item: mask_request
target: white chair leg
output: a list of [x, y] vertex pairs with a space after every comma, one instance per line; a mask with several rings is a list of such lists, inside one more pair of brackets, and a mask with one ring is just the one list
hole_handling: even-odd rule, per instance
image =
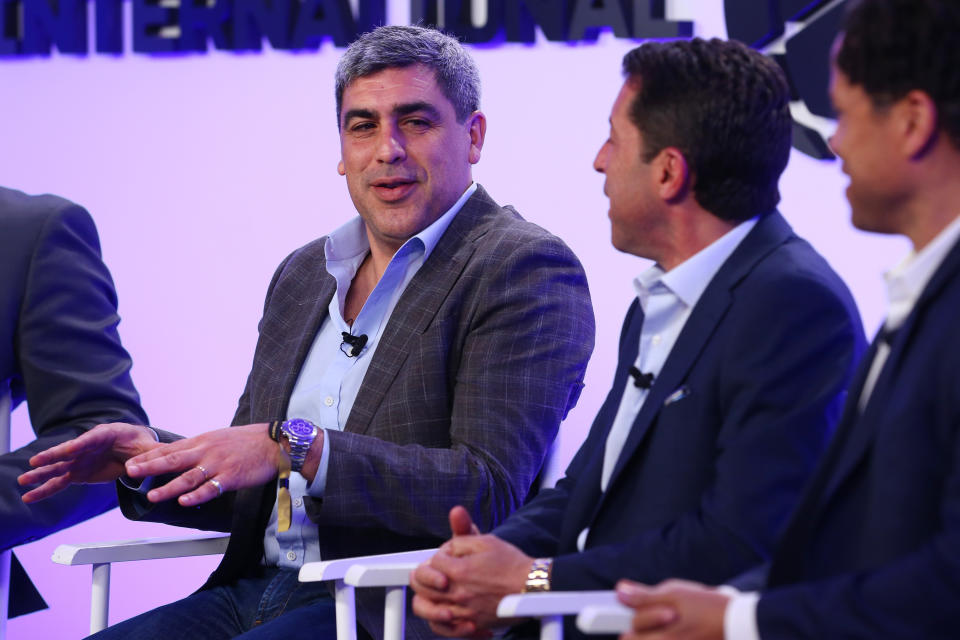
[[547, 616], [542, 618], [541, 623], [541, 627], [540, 640], [563, 640], [563, 616], [558, 615], [556, 616]]
[[337, 640], [356, 640], [355, 594], [355, 587], [348, 585], [341, 579], [335, 580], [335, 614], [337, 633]]
[[110, 563], [92, 564], [92, 585], [91, 604], [90, 633], [93, 634], [106, 628], [108, 623], [110, 576], [111, 567]]
[[406, 587], [399, 586], [397, 587], [387, 587], [385, 595], [384, 634], [384, 640], [403, 640], [405, 629], [406, 597]]
[[[7, 550], [0, 553], [0, 640], [6, 640], [6, 626], [8, 615], [8, 608], [10, 584], [11, 552]], [[9, 381], [3, 380], [0, 384], [0, 455], [10, 451], [11, 440], [10, 427], [11, 398]]]
[[0, 640], [5, 640], [6, 636], [6, 625], [8, 614], [9, 591], [11, 562], [11, 551], [7, 550], [0, 553]]

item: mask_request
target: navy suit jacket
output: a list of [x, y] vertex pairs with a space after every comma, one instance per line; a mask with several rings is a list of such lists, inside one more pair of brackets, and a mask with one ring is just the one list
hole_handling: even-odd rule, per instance
[[[112, 279], [101, 258], [97, 233], [90, 215], [76, 204], [55, 196], [31, 196], [0, 187], [0, 380], [10, 380], [14, 406], [26, 399], [36, 440], [0, 457], [0, 550], [43, 537], [115, 507], [117, 498], [109, 485], [72, 486], [54, 497], [33, 505], [23, 504], [16, 477], [30, 468], [28, 461], [36, 453], [77, 436], [100, 423], [118, 421], [147, 424], [129, 374], [132, 363], [117, 334], [117, 302]], [[15, 583], [11, 593], [14, 597], [26, 589]]]
[[763, 638], [956, 638], [960, 632], [960, 333], [957, 329], [960, 306], [960, 245], [954, 247], [927, 285], [912, 312], [893, 339], [891, 350], [862, 414], [856, 407], [875, 347], [871, 350], [857, 373], [838, 431], [776, 550], [768, 577], [769, 590], [758, 602], [758, 621]]
[[[653, 583], [675, 576], [716, 584], [767, 558], [836, 420], [846, 386], [864, 343], [858, 312], [846, 287], [818, 254], [794, 233], [778, 213], [762, 218], [716, 274], [697, 303], [653, 385], [619, 457], [606, 493], [599, 488], [606, 439], [628, 380], [626, 371], [636, 358], [643, 315], [636, 301], [628, 313], [621, 338], [619, 362], [612, 388], [585, 442], [554, 489], [544, 491], [493, 532], [533, 556], [554, 557], [552, 588], [556, 590], [609, 589], [622, 577]], [[577, 552], [576, 539], [584, 528], [590, 528], [584, 552]]]

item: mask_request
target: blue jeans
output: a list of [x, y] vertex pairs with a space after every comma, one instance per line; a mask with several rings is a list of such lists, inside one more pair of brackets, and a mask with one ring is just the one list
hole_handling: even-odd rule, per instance
[[245, 578], [230, 584], [195, 593], [181, 600], [158, 608], [112, 626], [92, 636], [95, 640], [108, 640], [134, 638], [138, 640], [213, 640], [239, 638], [250, 640], [282, 639], [300, 637], [308, 629], [310, 638], [334, 638], [336, 633], [334, 602], [324, 582], [299, 583], [297, 571], [269, 567], [262, 578]]

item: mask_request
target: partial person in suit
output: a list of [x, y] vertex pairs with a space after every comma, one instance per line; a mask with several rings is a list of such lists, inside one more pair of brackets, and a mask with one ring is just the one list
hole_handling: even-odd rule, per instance
[[[91, 216], [78, 205], [53, 195], [33, 196], [0, 187], [0, 380], [10, 384], [13, 407], [26, 400], [36, 439], [0, 458], [0, 549], [8, 549], [45, 536], [105, 512], [118, 504], [111, 486], [73, 487], [45, 503], [25, 505], [15, 478], [30, 469], [28, 461], [34, 454], [76, 437], [100, 423], [113, 421], [148, 422], [130, 377], [131, 361], [118, 336], [117, 299], [110, 273], [102, 261], [98, 236]], [[25, 613], [30, 607], [18, 597], [34, 592], [25, 574], [14, 559], [10, 614]]]
[[[197, 594], [110, 628], [98, 637], [178, 638], [289, 637], [307, 628], [319, 638], [332, 633], [333, 605], [326, 584], [298, 584], [296, 571], [306, 561], [437, 546], [448, 536], [447, 511], [464, 502], [483, 527], [493, 527], [522, 504], [567, 411], [576, 403], [593, 341], [593, 318], [584, 270], [563, 242], [497, 203], [471, 179], [471, 168], [480, 158], [487, 122], [479, 107], [479, 75], [473, 60], [456, 40], [431, 29], [391, 25], [362, 36], [350, 46], [337, 68], [336, 93], [342, 157], [339, 167], [360, 217], [289, 255], [269, 286], [253, 367], [231, 427], [158, 447], [142, 428], [111, 424], [33, 461], [52, 466], [24, 475], [24, 482], [47, 481], [26, 499], [39, 498], [76, 477], [63, 476], [77, 450], [89, 450], [75, 461], [78, 467], [125, 446], [125, 473], [136, 479], [177, 472], [177, 477], [145, 494], [121, 486], [121, 508], [130, 517], [231, 532], [230, 545], [221, 564]], [[293, 463], [288, 495], [278, 492], [278, 469], [287, 457], [270, 437], [278, 437]], [[382, 608], [360, 606], [361, 623], [375, 637], [382, 623]], [[412, 622], [408, 635], [429, 630]]]
[[831, 143], [851, 181], [847, 190], [854, 225], [863, 230], [907, 236], [914, 249], [885, 275], [889, 298], [888, 317], [854, 378], [839, 427], [774, 552], [763, 589], [758, 593], [713, 590], [692, 583], [670, 582], [652, 588], [624, 582], [621, 599], [638, 608], [629, 638], [806, 639], [837, 638], [957, 638], [960, 627], [960, 332], [956, 328], [960, 305], [960, 89], [960, 4], [954, 0], [863, 0], [850, 9], [834, 55], [831, 93], [839, 121]]
[[454, 537], [413, 575], [415, 612], [429, 619], [435, 632], [461, 636], [496, 624], [495, 609], [502, 596], [523, 591], [611, 589], [621, 576], [655, 581], [677, 574], [717, 584], [767, 558], [839, 414], [844, 390], [865, 343], [858, 313], [848, 290], [823, 259], [776, 212], [779, 176], [786, 165], [791, 144], [790, 92], [776, 63], [740, 43], [698, 40], [644, 44], [626, 55], [622, 63], [626, 80], [611, 110], [610, 135], [595, 158], [595, 169], [604, 174], [614, 247], [655, 262], [635, 278], [636, 296], [624, 321], [615, 380], [586, 440], [554, 489], [544, 491], [487, 536], [469, 535], [469, 515], [458, 508], [450, 514]]

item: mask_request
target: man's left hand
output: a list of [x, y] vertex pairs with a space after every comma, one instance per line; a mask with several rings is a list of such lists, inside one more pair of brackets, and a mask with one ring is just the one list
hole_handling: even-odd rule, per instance
[[620, 640], [724, 640], [724, 616], [729, 597], [710, 587], [682, 580], [668, 580], [652, 588], [625, 579], [616, 584], [617, 596], [621, 602], [635, 610], [630, 631], [620, 636]]

